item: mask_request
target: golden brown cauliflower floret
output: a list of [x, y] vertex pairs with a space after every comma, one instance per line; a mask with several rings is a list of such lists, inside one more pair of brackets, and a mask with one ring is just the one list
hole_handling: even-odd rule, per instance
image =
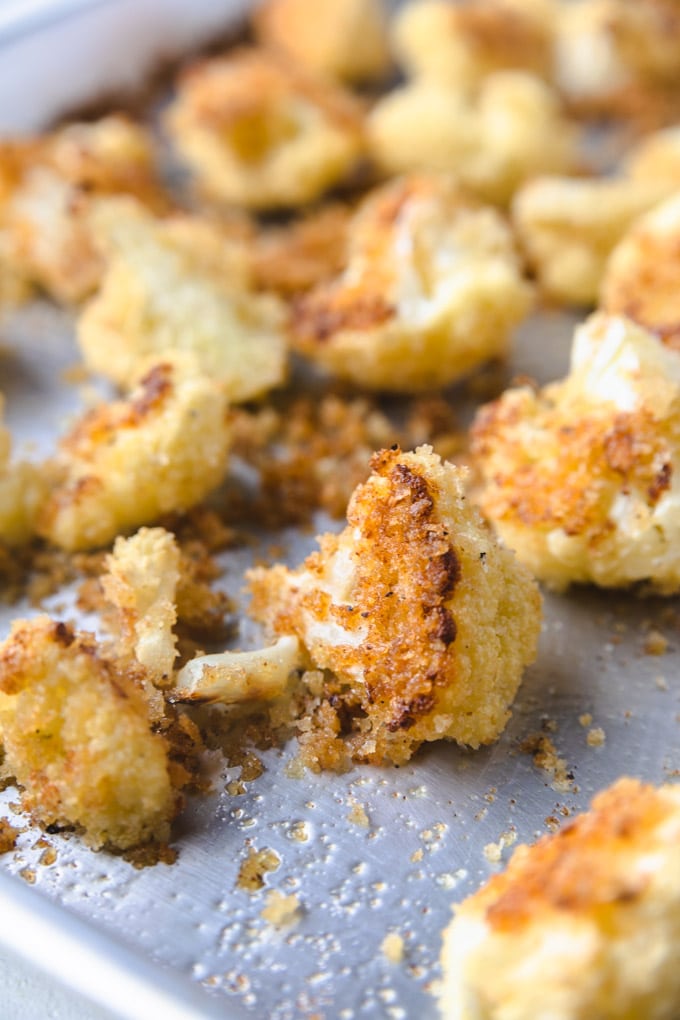
[[607, 263], [600, 291], [600, 301], [603, 308], [613, 314], [626, 315], [658, 336], [671, 347], [680, 351], [680, 311], [678, 301], [678, 283], [680, 279], [680, 188], [673, 197], [655, 208], [635, 223], [613, 251]]
[[524, 185], [516, 194], [512, 206], [512, 215], [518, 238], [528, 262], [535, 273], [542, 290], [556, 300], [577, 305], [596, 304], [605, 267], [611, 252], [637, 217], [651, 209], [668, 195], [668, 185], [658, 181], [635, 181], [623, 178], [583, 179], [540, 176]]
[[549, 0], [486, 0], [485, 4], [472, 0], [456, 3], [445, 0], [416, 0], [405, 5], [395, 18], [393, 26], [393, 42], [398, 61], [409, 75], [462, 87], [477, 86], [491, 72], [506, 69], [525, 69], [549, 78], [552, 62], [552, 24], [556, 6]]
[[11, 462], [11, 437], [9, 432], [2, 424], [4, 399], [0, 393], [0, 542], [12, 547], [22, 545], [30, 539], [35, 531], [36, 518], [41, 504], [45, 497], [48, 483], [44, 472], [38, 465], [28, 462]]
[[533, 847], [518, 846], [504, 873], [493, 876], [485, 886], [458, 906], [445, 934], [441, 960], [444, 976], [439, 996], [440, 1010], [445, 1020], [524, 1020], [546, 1016], [553, 1020], [674, 1020], [680, 1013], [680, 785], [648, 786], [624, 777], [594, 799], [592, 807], [554, 835], [541, 838]]
[[272, 53], [242, 49], [226, 57], [205, 61], [189, 69], [181, 78], [177, 96], [167, 115], [167, 126], [179, 152], [188, 163], [205, 194], [214, 200], [255, 208], [297, 206], [313, 200], [351, 174], [363, 149], [361, 108], [351, 96], [326, 81], [310, 78]]
[[28, 281], [45, 289], [56, 299], [67, 303], [80, 301], [97, 287], [105, 264], [93, 237], [89, 218], [93, 200], [100, 196], [130, 194], [153, 210], [164, 211], [170, 204], [155, 172], [153, 150], [149, 136], [143, 128], [118, 115], [113, 115], [92, 123], [72, 124], [38, 139], [3, 143], [0, 147], [0, 225], [3, 246], [16, 271]]
[[149, 707], [137, 676], [143, 671], [102, 657], [92, 635], [73, 631], [69, 626], [43, 617], [15, 622], [10, 636], [0, 648], [0, 691], [9, 697], [2, 709], [1, 731], [5, 755], [3, 770], [23, 788], [23, 805], [42, 825], [77, 826], [91, 846], [124, 849], [152, 840], [167, 842], [170, 822], [179, 804], [170, 779], [167, 744], [164, 738], [152, 731]]
[[435, 82], [417, 81], [390, 92], [375, 105], [368, 119], [367, 128], [371, 151], [377, 163], [390, 174], [416, 170], [436, 170], [454, 174], [471, 193], [486, 201], [506, 206], [516, 190], [525, 180], [540, 173], [567, 172], [575, 161], [575, 137], [573, 129], [562, 116], [556, 94], [538, 78], [522, 72], [508, 71], [490, 74], [475, 92], [469, 94]]
[[200, 219], [187, 216], [155, 221], [137, 205], [117, 201], [101, 204], [94, 217], [97, 239], [111, 257], [98, 293], [85, 308], [78, 323], [78, 339], [87, 367], [127, 387], [139, 374], [139, 365], [153, 356], [160, 359], [176, 351], [189, 351], [205, 375], [221, 383], [230, 401], [248, 400], [283, 382], [286, 373], [287, 349], [283, 331], [283, 314], [275, 298], [252, 293], [245, 252], [225, 239], [219, 229]]
[[174, 628], [177, 619], [176, 596], [180, 575], [180, 552], [173, 535], [162, 528], [143, 528], [129, 538], [118, 537], [106, 561], [106, 572], [101, 579], [103, 590], [109, 602], [116, 608], [118, 616], [118, 654], [125, 653], [146, 668], [155, 682], [160, 683], [171, 677], [176, 654]]
[[580, 582], [592, 582], [605, 587], [621, 587], [643, 582], [660, 593], [674, 593], [680, 586], [680, 356], [626, 318], [596, 314], [576, 331], [568, 377], [537, 392], [527, 386], [511, 390], [479, 412], [473, 431], [473, 451], [484, 479], [480, 505], [504, 540], [537, 577], [558, 588]]
[[302, 67], [319, 74], [350, 83], [378, 79], [385, 75], [390, 65], [387, 43], [386, 17], [383, 0], [324, 0], [321, 4], [316, 0], [266, 0], [254, 13], [254, 22], [257, 38], [264, 45], [280, 51]]
[[176, 354], [153, 366], [127, 400], [102, 404], [84, 416], [60, 443], [55, 465], [63, 477], [45, 502], [39, 521], [39, 532], [55, 545], [70, 550], [95, 548], [111, 542], [119, 532], [131, 530], [169, 511], [186, 509], [204, 498], [224, 477], [230, 440], [226, 398], [220, 385], [197, 372], [194, 361]]
[[409, 392], [435, 387], [440, 389], [490, 358], [506, 354], [510, 331], [530, 309], [531, 289], [523, 279], [510, 231], [495, 209], [478, 207], [463, 196], [453, 179], [436, 175], [412, 175], [384, 185], [366, 198], [348, 227], [348, 264], [341, 276], [301, 297], [293, 306], [291, 329], [296, 348], [333, 374], [368, 388]]
[[355, 490], [348, 509], [348, 525], [341, 534], [321, 537], [319, 552], [312, 554], [298, 570], [291, 571], [281, 565], [251, 571], [252, 613], [278, 635], [296, 635], [305, 646], [315, 667], [332, 672], [326, 679], [317, 716], [315, 741], [317, 765], [334, 759], [333, 747], [343, 740], [349, 757], [370, 762], [405, 762], [422, 742], [447, 738], [475, 747], [495, 740], [504, 728], [525, 665], [534, 659], [541, 618], [540, 597], [531, 577], [485, 528], [476, 511], [468, 506], [463, 491], [462, 472], [433, 454], [428, 446], [410, 454], [395, 449], [375, 454], [371, 478]]

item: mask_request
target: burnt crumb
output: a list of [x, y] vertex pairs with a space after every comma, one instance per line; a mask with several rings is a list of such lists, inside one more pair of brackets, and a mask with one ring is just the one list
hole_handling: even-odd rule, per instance
[[69, 647], [74, 642], [75, 638], [74, 632], [69, 626], [62, 622], [58, 622], [55, 626], [55, 630], [54, 632], [56, 641], [65, 647]]
[[432, 710], [436, 699], [430, 694], [421, 694], [407, 704], [402, 704], [397, 715], [387, 724], [387, 729], [391, 732], [411, 728], [416, 722], [418, 717], [427, 713]]
[[457, 634], [457, 626], [454, 617], [448, 609], [442, 606], [437, 606], [428, 613], [428, 623], [431, 619], [433, 623], [430, 633], [433, 639], [441, 641], [446, 645], [450, 645], [455, 641]]

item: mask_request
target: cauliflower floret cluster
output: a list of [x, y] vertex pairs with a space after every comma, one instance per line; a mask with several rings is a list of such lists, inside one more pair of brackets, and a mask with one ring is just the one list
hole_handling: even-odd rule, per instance
[[517, 192], [512, 205], [512, 216], [520, 245], [544, 292], [556, 300], [576, 305], [591, 305], [596, 303], [605, 267], [612, 250], [637, 218], [655, 206], [668, 195], [669, 188], [664, 182], [609, 178], [584, 179], [546, 176], [531, 180]]
[[11, 462], [11, 437], [9, 432], [2, 424], [4, 400], [0, 393], [0, 542], [12, 547], [21, 545], [28, 541], [35, 532], [36, 518], [47, 489], [47, 480], [43, 471], [33, 463], [21, 461]]
[[387, 184], [366, 197], [348, 228], [348, 266], [338, 278], [315, 289], [294, 303], [291, 326], [295, 347], [331, 373], [365, 387], [406, 392], [445, 386], [490, 358], [506, 354], [509, 333], [530, 309], [531, 289], [523, 279], [511, 233], [495, 209], [479, 207], [467, 200], [452, 179], [435, 175], [413, 175]]
[[544, 837], [531, 847], [521, 846], [515, 851], [505, 872], [497, 875], [455, 909], [455, 917], [445, 933], [442, 955], [443, 980], [439, 998], [442, 1015], [449, 1020], [516, 1020], [549, 1016], [553, 1020], [628, 1020], [631, 1016], [652, 1020], [674, 1020], [680, 1009], [680, 785], [648, 786], [624, 777], [594, 799], [591, 809], [568, 824], [556, 835]]
[[476, 91], [466, 92], [432, 81], [416, 81], [390, 92], [376, 104], [368, 118], [367, 127], [371, 151], [377, 163], [389, 173], [400, 173], [413, 170], [436, 170], [454, 174], [470, 192], [482, 199], [497, 204], [506, 205], [518, 187], [527, 179], [538, 174], [567, 172], [574, 165], [576, 138], [573, 130], [562, 114], [558, 98], [549, 86], [534, 76], [518, 71], [498, 71], [487, 76]]
[[348, 525], [340, 535], [324, 535], [318, 550], [293, 572], [282, 565], [251, 570], [252, 613], [276, 634], [298, 636], [316, 669], [328, 670], [308, 738], [317, 767], [342, 761], [342, 755], [368, 762], [405, 762], [422, 742], [447, 738], [475, 747], [495, 740], [504, 728], [524, 667], [534, 659], [541, 618], [540, 597], [534, 582], [509, 551], [497, 543], [464, 497], [462, 473], [424, 447], [411, 454], [392, 449], [375, 455], [370, 479], [355, 490], [348, 509]]
[[576, 331], [568, 377], [537, 392], [528, 386], [513, 389], [479, 412], [473, 430], [473, 451], [484, 480], [480, 496], [481, 507], [504, 540], [537, 577], [558, 588], [582, 581], [618, 588], [640, 582], [661, 593], [674, 593], [680, 584], [680, 355], [628, 319], [600, 313], [593, 316]]
[[128, 399], [100, 405], [82, 418], [61, 442], [55, 465], [62, 477], [44, 504], [38, 523], [39, 532], [54, 544], [69, 551], [100, 547], [112, 541], [118, 534], [153, 521], [165, 512], [185, 509], [198, 502], [223, 480], [230, 443], [227, 400], [221, 386], [196, 370], [194, 359], [176, 354], [152, 366]]
[[153, 356], [160, 359], [177, 351], [190, 352], [205, 375], [220, 382], [231, 402], [250, 399], [285, 381], [287, 349], [283, 331], [283, 314], [275, 298], [252, 293], [245, 253], [207, 221], [185, 215], [156, 221], [135, 204], [113, 201], [100, 205], [95, 216], [96, 235], [110, 259], [100, 290], [85, 308], [78, 322], [78, 341], [87, 366], [125, 387], [139, 375], [139, 365]]
[[396, 15], [393, 25], [393, 42], [398, 61], [409, 75], [466, 88], [478, 85], [488, 74], [505, 69], [524, 69], [548, 78], [552, 65], [552, 23], [554, 16], [554, 4], [547, 0], [488, 0], [483, 5], [471, 0], [453, 4], [446, 0], [417, 0], [408, 4]]
[[130, 194], [155, 211], [164, 211], [170, 203], [155, 172], [152, 143], [145, 129], [122, 116], [112, 115], [92, 123], [72, 124], [45, 136], [25, 141], [4, 142], [0, 147], [0, 246], [17, 274], [32, 284], [42, 287], [57, 300], [66, 303], [79, 302], [97, 288], [105, 262], [93, 238], [89, 217], [93, 200], [100, 196]]
[[300, 66], [318, 74], [350, 83], [383, 78], [390, 66], [387, 42], [387, 23], [383, 0], [326, 0], [320, 5], [317, 0], [267, 0], [255, 10], [254, 25], [258, 39], [263, 45], [280, 51]]
[[613, 314], [626, 315], [658, 336], [671, 347], [680, 350], [680, 316], [678, 312], [678, 282], [680, 278], [680, 190], [673, 197], [655, 208], [635, 223], [613, 251], [607, 264], [602, 282], [600, 297], [602, 307]]
[[205, 61], [188, 70], [180, 81], [178, 94], [168, 113], [166, 123], [181, 156], [186, 160], [206, 195], [215, 200], [255, 208], [297, 206], [313, 200], [351, 174], [363, 149], [361, 106], [351, 96], [325, 80], [310, 78], [274, 54], [253, 49], [238, 51], [226, 57]]
[[178, 797], [171, 782], [167, 741], [152, 729], [153, 717], [141, 682], [142, 668], [103, 657], [92, 635], [75, 631], [65, 624], [41, 617], [16, 622], [9, 637], [0, 647], [0, 692], [5, 696], [0, 707], [0, 728], [4, 753], [3, 773], [16, 779], [23, 790], [22, 804], [42, 825], [77, 826], [90, 846], [124, 849], [152, 840], [166, 842], [170, 825], [178, 807]]

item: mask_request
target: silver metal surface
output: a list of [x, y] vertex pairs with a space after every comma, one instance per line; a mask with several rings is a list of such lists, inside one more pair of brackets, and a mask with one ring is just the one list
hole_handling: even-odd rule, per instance
[[[50, 835], [57, 861], [46, 865], [36, 829], [25, 827], [15, 852], [0, 857], [0, 941], [119, 1017], [321, 1017], [336, 1020], [436, 1017], [433, 993], [441, 937], [453, 903], [470, 893], [508, 858], [513, 841], [529, 841], [586, 806], [593, 793], [624, 773], [660, 783], [680, 770], [680, 601], [645, 600], [581, 588], [563, 596], [548, 596], [539, 659], [528, 671], [507, 730], [495, 746], [472, 753], [447, 744], [426, 748], [401, 769], [358, 767], [346, 775], [291, 775], [295, 746], [263, 754], [266, 770], [241, 796], [230, 796], [225, 785], [236, 776], [214, 760], [214, 794], [191, 801], [175, 828], [178, 863], [137, 870], [120, 858], [88, 851], [75, 836]], [[70, 316], [38, 303], [0, 326], [0, 387], [6, 395], [8, 424], [19, 441], [18, 453], [44, 457], [80, 403], [78, 386], [64, 382], [63, 370], [78, 361]], [[546, 381], [563, 373], [574, 317], [551, 314], [520, 330], [510, 370]], [[254, 894], [237, 886], [238, 870], [250, 851], [271, 848], [281, 862]], [[278, 931], [261, 916], [270, 890], [297, 895], [301, 909], [296, 925]], [[549, 738], [565, 765], [561, 782], [537, 766], [522, 745], [537, 732]], [[239, 598], [243, 574], [255, 552], [239, 550], [223, 554], [224, 587]], [[313, 535], [284, 535], [288, 560], [296, 564], [314, 545]], [[655, 657], [644, 651], [650, 629], [659, 629], [669, 641], [666, 653]], [[48, 608], [57, 616], [74, 616], [72, 592], [53, 597]], [[13, 617], [36, 612], [29, 606], [0, 610], [0, 636], [4, 636]], [[391, 960], [382, 945], [391, 932], [403, 938], [403, 959]], [[12, 816], [18, 793], [11, 788], [0, 794], [0, 814]], [[39, 117], [40, 96], [34, 96], [25, 113], [25, 127]], [[589, 728], [602, 727], [606, 738], [601, 747], [588, 745]], [[236, 644], [252, 641], [254, 631], [245, 623]], [[0, 123], [10, 105], [0, 87]]]

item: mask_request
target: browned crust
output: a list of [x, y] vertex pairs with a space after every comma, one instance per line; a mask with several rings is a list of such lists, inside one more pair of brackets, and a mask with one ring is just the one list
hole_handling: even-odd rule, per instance
[[505, 873], [494, 876], [473, 900], [484, 909], [486, 920], [494, 931], [507, 934], [517, 931], [547, 911], [576, 914], [588, 911], [604, 917], [603, 912], [615, 905], [633, 902], [643, 894], [649, 880], [627, 870], [621, 862], [626, 860], [626, 855], [638, 855], [654, 848], [656, 828], [673, 812], [674, 806], [653, 787], [625, 777], [594, 799], [591, 810], [568, 824], [558, 834], [544, 837], [528, 850], [524, 848], [513, 857]]

